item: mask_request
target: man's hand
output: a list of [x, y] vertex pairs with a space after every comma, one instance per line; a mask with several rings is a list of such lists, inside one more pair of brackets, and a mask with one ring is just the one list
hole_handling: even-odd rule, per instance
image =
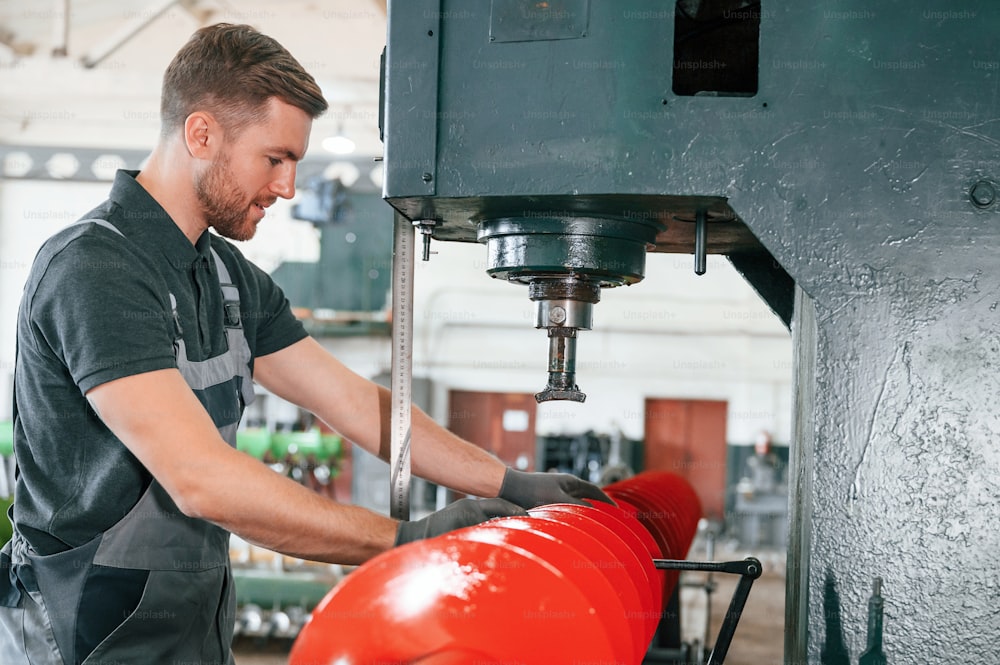
[[460, 528], [477, 524], [496, 517], [525, 516], [527, 512], [522, 508], [500, 498], [479, 500], [466, 498], [458, 500], [420, 520], [405, 522], [400, 522], [395, 541], [396, 546], [417, 540], [429, 538]]
[[560, 473], [522, 472], [508, 467], [498, 497], [528, 509], [551, 503], [566, 503], [586, 505], [582, 499], [589, 499], [601, 501], [614, 505], [613, 501], [596, 486], [570, 474]]

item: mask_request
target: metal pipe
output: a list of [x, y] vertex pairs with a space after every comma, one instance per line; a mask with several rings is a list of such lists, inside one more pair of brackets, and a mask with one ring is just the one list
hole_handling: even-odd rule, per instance
[[695, 232], [695, 247], [694, 251], [695, 259], [695, 266], [694, 270], [697, 275], [704, 275], [707, 269], [707, 212], [704, 208], [696, 211]]
[[93, 68], [121, 47], [170, 8], [177, 3], [177, 0], [159, 0], [144, 10], [135, 10], [129, 14], [135, 16], [134, 20], [130, 21], [112, 36], [97, 46], [81, 58], [81, 62], [85, 68]]
[[69, 22], [70, 12], [70, 0], [54, 0], [53, 25], [53, 39], [52, 56], [65, 57], [68, 52]]
[[575, 363], [576, 343], [575, 329], [550, 329], [549, 334], [550, 343], [549, 352], [549, 366], [548, 370], [553, 383], [564, 387], [573, 385], [575, 381], [576, 361]]

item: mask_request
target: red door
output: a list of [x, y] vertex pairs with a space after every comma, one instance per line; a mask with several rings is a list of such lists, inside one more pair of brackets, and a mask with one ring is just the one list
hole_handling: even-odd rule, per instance
[[701, 500], [704, 518], [723, 520], [725, 509], [726, 456], [727, 449], [726, 434], [727, 401], [649, 398], [645, 402], [645, 429], [644, 468], [648, 470], [663, 470], [679, 474], [689, 481]]
[[448, 429], [459, 436], [468, 440], [491, 452], [508, 465], [523, 470], [534, 470], [536, 461], [536, 445], [535, 420], [537, 403], [533, 395], [524, 393], [498, 393], [452, 390], [449, 394]]

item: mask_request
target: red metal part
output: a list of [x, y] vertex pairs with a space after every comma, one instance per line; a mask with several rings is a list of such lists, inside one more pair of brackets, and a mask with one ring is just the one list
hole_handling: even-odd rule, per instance
[[411, 543], [378, 556], [348, 575], [319, 605], [293, 645], [289, 660], [292, 665], [366, 665], [377, 662], [410, 663], [449, 652], [482, 654], [485, 662], [523, 662], [526, 652], [546, 663], [561, 663], [568, 653], [589, 653], [600, 662], [622, 662], [603, 621], [584, 592], [560, 570], [517, 543], [533, 537], [530, 548], [547, 539], [527, 532], [493, 529], [496, 534], [511, 534], [506, 544], [468, 540], [456, 535]]
[[614, 584], [626, 610], [626, 617], [634, 634], [641, 656], [652, 637], [659, 621], [659, 607], [654, 596], [653, 587], [656, 580], [655, 569], [650, 559], [638, 556], [643, 552], [641, 541], [637, 550], [634, 546], [638, 540], [633, 532], [609, 515], [591, 507], [568, 504], [553, 504], [530, 510], [529, 514], [537, 518], [546, 518], [575, 527], [597, 539], [611, 554], [610, 558], [589, 561], [582, 564], [597, 567]]
[[[475, 527], [460, 530], [446, 536], [491, 543], [505, 547], [523, 548], [548, 563], [578, 589], [589, 602], [576, 608], [576, 614], [591, 614], [597, 617], [612, 647], [616, 658], [613, 662], [628, 663], [637, 651], [636, 638], [627, 616], [629, 611], [635, 611], [635, 604], [628, 608], [619, 596], [616, 585], [624, 582], [624, 575], [609, 577], [606, 573], [612, 559], [610, 552], [593, 537], [567, 524], [531, 517], [499, 518]], [[546, 612], [536, 607], [527, 620], [550, 624], [551, 631], [575, 629], [569, 617], [557, 616], [549, 620]], [[525, 598], [513, 596], [506, 599], [512, 614], [524, 614]]]
[[[601, 512], [608, 513], [622, 522], [639, 540], [639, 546], [634, 550], [652, 566], [652, 560], [663, 558], [660, 548], [650, 532], [636, 519], [635, 514], [639, 510], [622, 499], [616, 499], [618, 505], [612, 505], [597, 501], [589, 502], [593, 507]], [[653, 606], [658, 610], [663, 607], [663, 591], [665, 580], [665, 571], [654, 567], [652, 581], [652, 590], [654, 597]], [[643, 557], [642, 553], [646, 553], [649, 557]]]
[[[625, 480], [614, 483], [603, 488], [610, 497], [635, 508], [635, 517], [655, 538], [664, 559], [685, 559], [696, 532], [701, 516], [701, 506], [697, 495], [684, 478], [668, 472], [653, 471], [641, 473]], [[669, 599], [679, 579], [679, 571], [666, 571], [663, 593], [663, 600]]]
[[676, 570], [666, 575], [651, 564], [654, 558], [685, 558], [701, 515], [697, 496], [684, 479], [662, 471], [641, 474], [604, 488], [618, 503], [617, 507], [597, 502], [590, 505], [555, 504], [530, 510], [528, 517], [502, 518], [389, 550], [355, 570], [326, 596], [296, 640], [289, 658], [290, 665], [359, 665], [375, 662], [415, 663], [421, 665], [455, 665], [459, 663], [570, 662], [640, 663], [655, 630], [664, 602], [678, 581]]

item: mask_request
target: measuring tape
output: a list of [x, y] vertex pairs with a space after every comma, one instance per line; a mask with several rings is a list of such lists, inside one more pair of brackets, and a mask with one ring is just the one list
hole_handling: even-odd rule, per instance
[[413, 251], [415, 232], [412, 222], [397, 212], [395, 216], [394, 241], [392, 271], [393, 281], [392, 291], [393, 343], [391, 367], [391, 400], [390, 515], [395, 519], [408, 520], [410, 512], [410, 490], [411, 470], [410, 455], [411, 433], [412, 363], [412, 339], [414, 256]]

